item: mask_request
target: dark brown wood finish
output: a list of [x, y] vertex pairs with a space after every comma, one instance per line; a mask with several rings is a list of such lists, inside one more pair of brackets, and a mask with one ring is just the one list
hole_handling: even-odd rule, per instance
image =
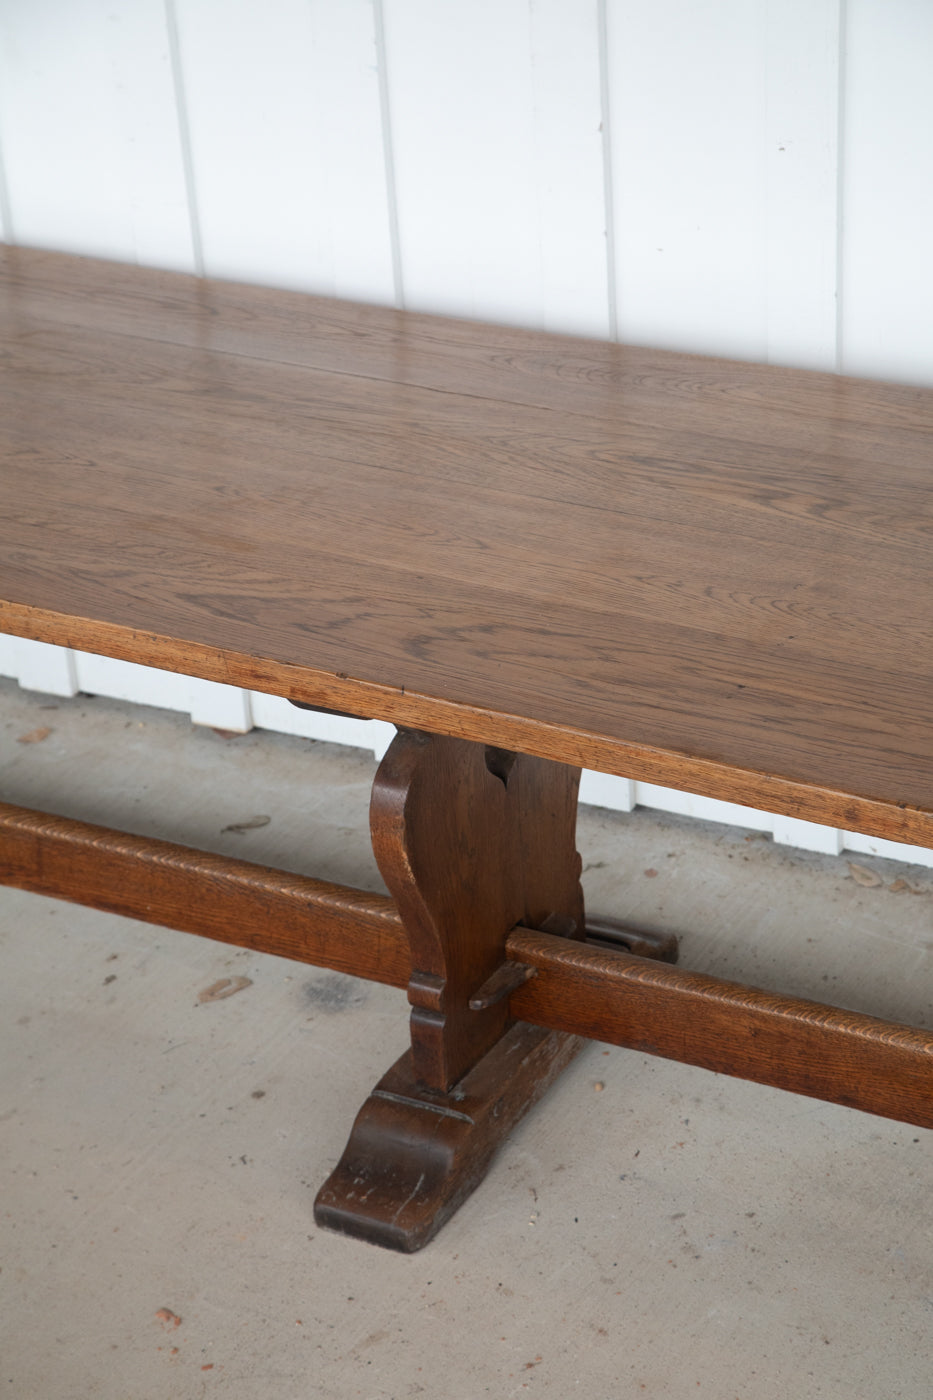
[[582, 1040], [519, 1023], [511, 1028], [449, 1094], [425, 1088], [413, 1071], [411, 1051], [405, 1054], [381, 1080], [360, 1110], [338, 1165], [319, 1192], [313, 1208], [318, 1225], [408, 1254], [422, 1248], [482, 1181], [499, 1146], [585, 1044]]
[[400, 1249], [419, 1248], [481, 1179], [499, 1142], [589, 1036], [933, 1127], [933, 1034], [675, 969], [675, 942], [602, 923], [586, 944], [573, 819], [581, 764], [889, 837], [933, 844], [933, 514], [929, 486], [933, 393], [487, 327], [10, 249], [0, 257], [0, 629], [283, 695], [298, 703], [393, 720], [403, 727], [377, 774], [372, 807], [373, 848], [395, 900], [0, 804], [0, 880], [410, 989], [413, 1048], [374, 1089], [315, 1208], [320, 1223]]
[[359, 1115], [340, 1163], [321, 1191], [315, 1209], [317, 1222], [394, 1248], [419, 1249], [482, 1178], [495, 1151], [515, 1123], [583, 1044], [575, 1038], [526, 1026], [510, 1030], [508, 994], [496, 995], [509, 971], [505, 942], [516, 923], [559, 930], [566, 938], [585, 937], [580, 858], [575, 846], [578, 769], [453, 738], [403, 730], [395, 738], [376, 773], [371, 806], [372, 847], [411, 944], [411, 1051], [377, 1087]]
[[412, 971], [408, 940], [392, 900], [382, 896], [151, 838], [129, 834], [0, 802], [0, 882], [159, 925], [397, 986], [406, 987]]
[[[670, 941], [593, 919], [584, 944], [519, 926], [510, 932], [503, 951], [508, 965], [528, 967], [535, 974], [510, 992], [509, 1014], [533, 1025], [632, 1048], [924, 1126], [933, 1126], [933, 1032], [665, 966], [677, 953]], [[0, 803], [0, 873], [3, 883], [401, 987], [408, 985], [411, 967], [407, 936], [393, 902], [387, 898], [248, 863]], [[609, 938], [628, 940], [638, 957], [605, 946]]]
[[922, 1126], [933, 1127], [933, 1033], [851, 1011], [738, 984], [616, 951], [569, 943], [540, 932], [516, 928], [507, 943], [509, 957], [535, 968], [537, 975], [514, 993], [509, 1004], [513, 1014], [556, 1029], [572, 1029], [578, 1034]]
[[487, 327], [11, 249], [0, 265], [0, 308], [4, 353], [0, 375], [0, 628], [555, 759], [605, 769], [897, 839], [933, 844], [933, 505], [928, 487], [933, 396], [929, 391]]
[[446, 737], [402, 730], [392, 743], [377, 772], [371, 803], [372, 848], [408, 935], [413, 968], [410, 989], [413, 1066], [420, 1083], [447, 1091], [497, 1042], [508, 1025], [508, 997], [491, 1001], [478, 1011], [469, 1003], [505, 961], [505, 941], [511, 929], [520, 923], [537, 929], [560, 922], [568, 936], [584, 937], [583, 897], [579, 881], [581, 865], [575, 842], [579, 769]]

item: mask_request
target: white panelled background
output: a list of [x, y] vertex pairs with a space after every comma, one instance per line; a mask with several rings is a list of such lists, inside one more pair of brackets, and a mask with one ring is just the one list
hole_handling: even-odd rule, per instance
[[[498, 0], [0, 0], [0, 234], [6, 241], [412, 308], [679, 349], [933, 385], [933, 6], [926, 0]], [[253, 725], [384, 750], [391, 726], [315, 715], [264, 695], [0, 636], [0, 673], [59, 696], [85, 691], [188, 711], [196, 722], [240, 731]], [[634, 802], [772, 831], [777, 841], [835, 852], [845, 848], [933, 863], [932, 853], [596, 773], [584, 775], [583, 799], [628, 810]]]

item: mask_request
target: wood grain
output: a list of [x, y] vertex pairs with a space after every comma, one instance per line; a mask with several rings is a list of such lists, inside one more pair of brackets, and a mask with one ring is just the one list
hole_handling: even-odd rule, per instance
[[402, 730], [393, 740], [376, 774], [370, 810], [373, 851], [409, 939], [412, 969], [409, 991], [413, 1070], [419, 1082], [442, 1091], [450, 1090], [500, 1039], [508, 1026], [508, 1000], [504, 997], [475, 1010], [470, 1000], [505, 961], [505, 944], [510, 931], [517, 923], [539, 928], [558, 918], [569, 933], [584, 937], [584, 910], [575, 833], [579, 769], [444, 736]]
[[186, 932], [401, 987], [407, 984], [411, 967], [407, 939], [391, 899], [266, 867], [257, 864], [0, 803], [0, 882]]
[[583, 1040], [519, 1023], [511, 1027], [450, 1094], [424, 1088], [414, 1069], [412, 1051], [407, 1052], [380, 1081], [359, 1112], [343, 1155], [315, 1199], [314, 1218], [318, 1225], [389, 1248], [411, 1253], [423, 1247], [483, 1179], [499, 1146], [584, 1046]]
[[933, 845], [933, 501], [928, 490], [933, 392], [491, 327], [11, 249], [0, 258], [0, 394], [0, 629], [696, 792], [893, 839]]
[[[511, 994], [509, 1014], [538, 1027], [596, 1039], [824, 1099], [896, 1119], [933, 1127], [933, 1032], [670, 967], [669, 963], [605, 949], [596, 923], [593, 943], [582, 943], [523, 927], [512, 929], [504, 949], [509, 959], [535, 969], [535, 976]], [[400, 987], [407, 985], [411, 972], [408, 938], [391, 899], [232, 859], [0, 803], [0, 879], [7, 884]], [[661, 945], [645, 949], [663, 960], [673, 952]]]
[[509, 957], [536, 968], [538, 974], [510, 997], [511, 1013], [539, 1025], [559, 1029], [925, 1127], [933, 1127], [933, 1032], [888, 1022], [867, 1015], [749, 987], [619, 952], [605, 951], [524, 929], [516, 929], [508, 940]]

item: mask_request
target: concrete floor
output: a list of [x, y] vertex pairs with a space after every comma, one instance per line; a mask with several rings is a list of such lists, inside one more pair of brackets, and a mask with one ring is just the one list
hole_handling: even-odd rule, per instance
[[[15, 1400], [321, 1400], [543, 1396], [769, 1399], [818, 1396], [852, 1400], [927, 1399], [933, 1390], [933, 1136], [929, 1132], [613, 1048], [591, 1045], [503, 1149], [484, 1185], [422, 1255], [401, 1257], [315, 1230], [312, 1197], [339, 1155], [358, 1105], [407, 1040], [403, 993], [14, 890], [0, 890], [0, 1123], [4, 1183], [0, 1325], [0, 1395]], [[870, 888], [852, 876], [848, 859], [797, 854], [742, 831], [640, 812], [628, 816], [584, 808], [579, 830], [589, 908], [682, 933], [681, 964], [927, 1026], [933, 1025], [933, 874], [858, 857], [883, 880]], [[4, 799], [378, 889], [365, 830], [373, 764], [358, 752], [267, 733], [227, 739], [175, 715], [97, 699], [54, 702], [0, 681], [0, 794]], [[220, 977], [252, 979], [236, 996], [199, 1004], [198, 994]], [[243, 832], [222, 830], [260, 814], [271, 821]]]

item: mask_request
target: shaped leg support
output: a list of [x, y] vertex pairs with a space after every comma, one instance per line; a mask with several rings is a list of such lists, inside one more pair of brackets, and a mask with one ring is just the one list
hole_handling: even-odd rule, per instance
[[371, 807], [373, 846], [380, 868], [401, 915], [412, 948], [411, 1048], [380, 1082], [358, 1116], [342, 1159], [318, 1195], [314, 1210], [317, 1224], [409, 1253], [423, 1246], [481, 1181], [499, 1144], [583, 1045], [578, 1038], [508, 1021], [508, 996], [495, 990], [510, 984], [504, 941], [515, 924], [581, 938], [585, 931], [575, 828], [579, 769], [456, 739], [401, 731], [377, 772]]

